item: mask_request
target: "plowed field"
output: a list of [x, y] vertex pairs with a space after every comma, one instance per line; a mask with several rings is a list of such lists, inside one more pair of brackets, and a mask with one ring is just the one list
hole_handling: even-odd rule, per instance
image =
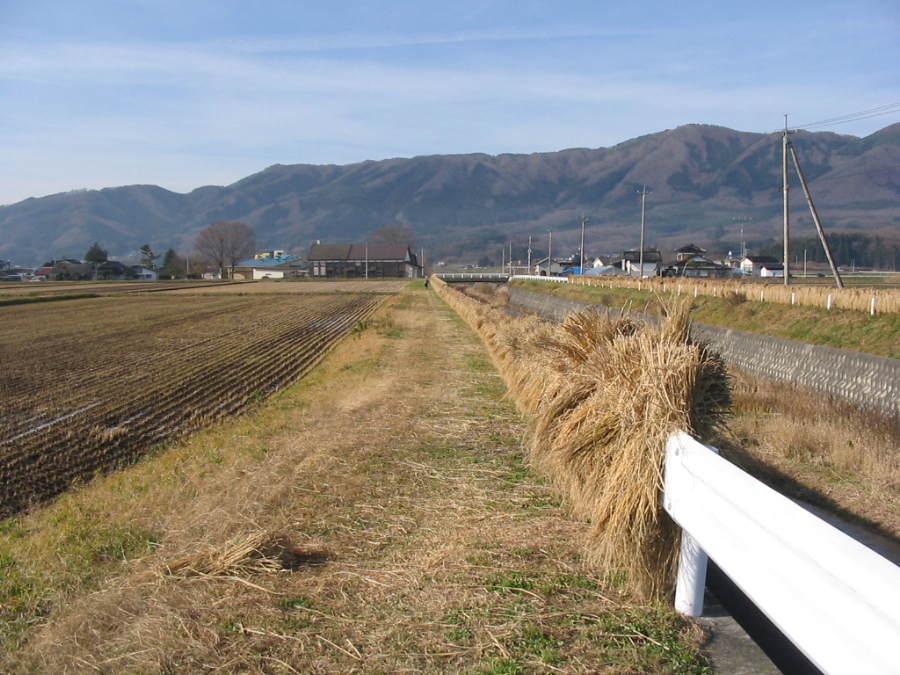
[[289, 384], [307, 372], [335, 342], [376, 309], [385, 296], [372, 294], [326, 294], [181, 296], [167, 295], [102, 297], [36, 305], [4, 307], [0, 313], [0, 515], [6, 517], [61, 493], [74, 482], [138, 456], [158, 443], [180, 437], [233, 413]]

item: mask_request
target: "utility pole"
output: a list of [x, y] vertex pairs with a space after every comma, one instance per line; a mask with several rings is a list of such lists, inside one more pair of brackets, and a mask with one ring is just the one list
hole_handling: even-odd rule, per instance
[[793, 132], [788, 131], [787, 114], [784, 115], [785, 123], [783, 134], [783, 240], [783, 265], [784, 285], [790, 285], [789, 259], [789, 185], [788, 162], [788, 153], [789, 145], [788, 134]]
[[549, 230], [548, 251], [548, 265], [547, 276], [550, 276], [552, 271], [552, 230], [553, 229]]
[[752, 218], [741, 216], [736, 216], [732, 218], [732, 220], [740, 223], [740, 256], [742, 260], [747, 254], [747, 248], [744, 237], [744, 223], [747, 222], [752, 221]]
[[580, 260], [580, 271], [581, 275], [585, 274], [584, 266], [585, 262], [585, 225], [590, 219], [585, 217], [582, 213], [581, 220], [581, 237]]
[[532, 245], [532, 237], [530, 234], [529, 236], [527, 254], [527, 260], [528, 274], [532, 273], [531, 267]]
[[648, 192], [645, 185], [644, 185], [640, 194], [642, 195], [641, 204], [641, 223], [640, 240], [639, 263], [639, 277], [643, 277], [645, 231], [645, 205]]
[[830, 266], [838, 288], [844, 288], [843, 283], [839, 272], [832, 255], [831, 250], [826, 237], [815, 207], [806, 181], [795, 150], [792, 143], [788, 142], [788, 146], [802, 187], [810, 209], [811, 214]]

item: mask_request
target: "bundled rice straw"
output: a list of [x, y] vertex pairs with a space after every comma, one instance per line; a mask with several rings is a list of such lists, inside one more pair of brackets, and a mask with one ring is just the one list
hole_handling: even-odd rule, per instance
[[530, 460], [561, 487], [575, 515], [591, 519], [589, 553], [598, 563], [627, 571], [631, 587], [642, 597], [658, 598], [672, 590], [679, 540], [678, 529], [659, 505], [665, 444], [668, 436], [679, 429], [705, 439], [721, 424], [732, 400], [724, 361], [705, 346], [689, 339], [689, 308], [685, 303], [668, 306], [668, 317], [657, 326], [641, 324], [624, 315], [614, 319], [593, 309], [571, 314], [558, 326], [532, 319], [516, 321], [493, 319], [490, 308], [437, 283], [436, 288], [474, 328], [491, 327], [481, 332], [520, 410], [530, 416]]

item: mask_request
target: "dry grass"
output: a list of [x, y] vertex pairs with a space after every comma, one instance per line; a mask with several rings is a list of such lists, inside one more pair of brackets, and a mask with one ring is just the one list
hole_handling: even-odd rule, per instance
[[226, 576], [238, 574], [271, 573], [323, 561], [327, 558], [327, 551], [317, 546], [297, 546], [288, 532], [274, 533], [263, 530], [240, 534], [221, 545], [213, 546], [206, 544], [197, 552], [170, 562], [163, 562], [159, 570], [160, 574], [172, 577], [185, 578], [193, 576]]
[[671, 590], [677, 556], [678, 530], [659, 506], [665, 440], [677, 429], [706, 438], [718, 429], [730, 404], [730, 395], [724, 364], [718, 356], [689, 339], [689, 308], [684, 304], [670, 306], [667, 319], [656, 326], [644, 325], [627, 318], [611, 319], [598, 311], [588, 310], [572, 314], [557, 327], [533, 319], [515, 320], [438, 282], [435, 287], [482, 334], [521, 411], [532, 416], [529, 431], [530, 460], [562, 488], [574, 513], [593, 522], [588, 538], [591, 556], [602, 565], [626, 569], [632, 588], [643, 597], [662, 598]]
[[716, 442], [730, 458], [786, 494], [810, 502], [858, 522], [900, 541], [900, 455], [896, 452], [900, 444], [900, 429], [892, 422], [876, 415], [862, 413], [852, 406], [809, 392], [764, 380], [738, 372], [735, 378], [735, 414], [729, 425], [728, 433]]
[[[824, 308], [843, 309], [870, 312], [874, 298], [876, 313], [900, 313], [900, 290], [852, 287], [838, 288], [795, 284], [786, 286], [782, 283], [755, 283], [742, 280], [730, 280], [726, 279], [706, 280], [666, 278], [658, 277], [641, 279], [616, 277], [570, 276], [570, 283], [615, 288], [630, 288], [672, 293], [681, 296], [705, 295], [715, 297], [733, 296], [737, 294], [748, 300]], [[883, 281], [891, 283], [891, 276]]]

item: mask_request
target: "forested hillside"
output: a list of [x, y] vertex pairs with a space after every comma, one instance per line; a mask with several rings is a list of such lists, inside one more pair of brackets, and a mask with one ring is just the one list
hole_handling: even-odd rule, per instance
[[[0, 207], [0, 257], [22, 265], [56, 257], [80, 257], [95, 240], [113, 255], [124, 256], [148, 243], [155, 249], [188, 252], [198, 230], [217, 220], [243, 220], [255, 228], [260, 248], [278, 248], [303, 255], [314, 240], [339, 242], [364, 241], [374, 229], [392, 223], [409, 225], [432, 258], [475, 260], [483, 256], [496, 257], [513, 243], [513, 258], [524, 257], [529, 235], [536, 255], [545, 254], [551, 229], [556, 255], [574, 251], [580, 238], [580, 216], [588, 217], [588, 253], [611, 252], [638, 245], [641, 188], [647, 186], [647, 243], [679, 245], [692, 241], [711, 250], [738, 250], [742, 239], [757, 249], [780, 237], [782, 213], [781, 134], [746, 133], [715, 126], [688, 125], [600, 149], [575, 149], [528, 155], [480, 155], [431, 156], [364, 162], [347, 166], [275, 165], [226, 187], [205, 186], [183, 195], [154, 186], [132, 186], [59, 194]], [[900, 123], [863, 138], [824, 132], [800, 132], [792, 136], [823, 223], [829, 232], [868, 233], [896, 243], [900, 222]], [[799, 237], [815, 235], [797, 178], [792, 173], [792, 233]]]

